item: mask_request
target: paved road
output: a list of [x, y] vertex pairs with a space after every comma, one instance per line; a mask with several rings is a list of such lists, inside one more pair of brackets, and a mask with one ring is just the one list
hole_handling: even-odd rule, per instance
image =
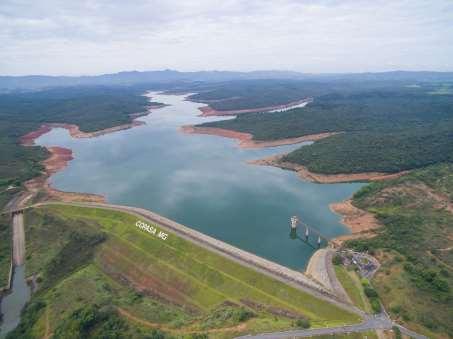
[[13, 216], [13, 264], [16, 266], [20, 266], [24, 264], [25, 254], [25, 238], [23, 218], [23, 213], [15, 213]]
[[332, 258], [335, 251], [330, 248], [323, 248], [317, 250], [311, 257], [307, 267], [306, 274], [310, 277], [318, 281], [329, 290], [342, 300], [347, 303], [352, 304], [351, 300], [345, 291], [343, 287], [337, 278], [332, 264]]
[[237, 338], [258, 339], [276, 339], [283, 338], [306, 337], [324, 335], [343, 334], [353, 332], [360, 332], [379, 329], [391, 329], [393, 325], [392, 321], [387, 318], [385, 314], [380, 314], [382, 315], [368, 317], [365, 321], [359, 324], [335, 327], [302, 330], [282, 331], [283, 332], [266, 333], [255, 335], [248, 335], [239, 337]]
[[325, 262], [324, 263], [328, 278], [330, 282], [330, 284], [335, 292], [341, 299], [346, 301], [352, 304], [352, 302], [349, 296], [338, 279], [335, 272], [332, 261], [335, 251], [329, 248], [327, 250], [326, 248], [326, 253], [324, 258]]
[[236, 338], [239, 339], [273, 339], [296, 338], [317, 336], [324, 335], [345, 334], [349, 333], [379, 330], [387, 330], [395, 326], [399, 327], [402, 333], [416, 339], [428, 339], [427, 337], [418, 334], [392, 322], [384, 312], [375, 316], [368, 316], [363, 323], [355, 325], [350, 325], [335, 327], [300, 330], [284, 331], [280, 332], [266, 333], [254, 335], [247, 335]]

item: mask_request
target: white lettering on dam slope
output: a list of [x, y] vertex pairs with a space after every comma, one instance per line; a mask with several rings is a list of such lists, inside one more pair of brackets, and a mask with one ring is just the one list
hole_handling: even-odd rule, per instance
[[168, 236], [168, 234], [164, 232], [160, 231], [158, 231], [155, 227], [148, 224], [142, 221], [138, 220], [135, 225], [140, 229], [145, 231], [163, 240], [166, 240]]

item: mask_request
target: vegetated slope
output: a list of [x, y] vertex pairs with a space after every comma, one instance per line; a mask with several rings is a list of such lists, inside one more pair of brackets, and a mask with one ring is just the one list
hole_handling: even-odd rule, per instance
[[[188, 99], [198, 102], [202, 102], [207, 104], [218, 111], [262, 108], [284, 104], [311, 97], [318, 97], [334, 93], [346, 95], [360, 91], [390, 89], [400, 89], [408, 84], [406, 82], [398, 80], [391, 81], [383, 80], [354, 80], [343, 78], [319, 77], [310, 80], [280, 79], [254, 80], [240, 80], [218, 83], [192, 84], [189, 88], [198, 94], [191, 95]], [[418, 87], [406, 88], [413, 92], [418, 90]], [[432, 88], [436, 88], [440, 85], [431, 85]]]
[[269, 80], [265, 81], [259, 80], [249, 80], [247, 81], [233, 81], [225, 83], [211, 85], [208, 89], [197, 94], [192, 95], [188, 98], [193, 101], [206, 103], [213, 108], [217, 110], [235, 110], [264, 107], [285, 104], [313, 96], [327, 93], [331, 87], [324, 83], [300, 81], [288, 80]]
[[144, 90], [140, 88], [96, 87], [77, 87], [73, 88], [50, 89], [38, 92], [16, 93], [0, 95], [0, 210], [16, 191], [9, 186], [19, 186], [25, 181], [39, 174], [42, 168], [39, 162], [47, 157], [47, 151], [39, 147], [23, 147], [18, 143], [21, 136], [38, 128], [45, 122], [51, 122], [70, 123], [79, 125], [82, 131], [88, 132], [111, 127], [131, 121], [129, 114], [143, 112], [149, 103], [145, 97], [141, 96]]
[[453, 164], [439, 164], [413, 172], [398, 179], [370, 184], [354, 195], [353, 202], [357, 207], [373, 212], [384, 226], [379, 231], [375, 238], [349, 241], [346, 245], [361, 251], [367, 250], [376, 255], [383, 265], [373, 280], [373, 284], [376, 288], [386, 308], [392, 316], [418, 331], [424, 331], [430, 338], [444, 334], [453, 335], [453, 325], [451, 321], [453, 314], [453, 248], [452, 244], [453, 230]]
[[[27, 274], [39, 273], [39, 288], [26, 309], [20, 327], [10, 335], [40, 337], [48, 333], [58, 334], [65, 338], [85, 336], [94, 337], [104, 331], [116, 329], [118, 338], [127, 337], [141, 338], [152, 333], [152, 328], [159, 328], [168, 335], [185, 335], [206, 332], [212, 337], [229, 338], [241, 333], [266, 331], [312, 325], [317, 326], [348, 323], [358, 321], [357, 317], [334, 306], [193, 244], [170, 233], [165, 241], [136, 227], [137, 217], [122, 212], [57, 205], [26, 212], [25, 220], [27, 237]], [[157, 235], [161, 230], [157, 227]]]
[[298, 149], [285, 156], [283, 160], [306, 166], [310, 171], [329, 174], [344, 173], [355, 173], [377, 171], [390, 173], [424, 166], [443, 161], [453, 161], [453, 95], [429, 95], [434, 85], [430, 84], [423, 87], [376, 90], [343, 95], [331, 94], [315, 98], [315, 102], [303, 108], [277, 113], [258, 113], [242, 114], [234, 119], [203, 124], [199, 126], [224, 128], [253, 134], [255, 140], [272, 140], [328, 132], [344, 132]]
[[0, 240], [1, 238], [0, 247], [0, 289], [6, 286], [8, 283], [9, 274], [11, 262], [12, 238], [10, 222], [9, 216], [4, 215], [0, 215]]

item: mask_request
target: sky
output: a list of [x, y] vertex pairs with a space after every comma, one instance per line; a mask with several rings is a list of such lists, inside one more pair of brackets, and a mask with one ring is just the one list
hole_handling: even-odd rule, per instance
[[231, 70], [240, 71], [263, 70], [288, 70], [313, 73], [375, 72], [393, 70], [422, 70], [453, 71], [453, 0], [371, 0], [226, 0], [222, 1], [202, 0], [60, 0], [0, 0], [0, 75], [48, 74], [53, 75], [81, 75], [111, 73], [120, 71], [174, 69], [184, 71], [209, 70]]

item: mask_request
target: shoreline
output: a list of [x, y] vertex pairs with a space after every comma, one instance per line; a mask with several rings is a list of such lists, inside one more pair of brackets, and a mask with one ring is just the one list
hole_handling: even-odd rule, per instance
[[291, 170], [297, 173], [297, 174], [301, 179], [317, 183], [323, 183], [328, 184], [366, 181], [367, 182], [385, 180], [397, 178], [409, 172], [405, 171], [394, 173], [373, 172], [353, 173], [349, 174], [345, 173], [341, 174], [322, 174], [309, 171], [305, 166], [293, 163], [281, 161], [284, 154], [280, 155], [276, 155], [265, 158], [249, 161], [250, 164], [266, 166], [272, 166], [287, 170]]
[[106, 201], [105, 196], [89, 193], [64, 192], [53, 187], [52, 186], [50, 179], [52, 175], [62, 170], [68, 166], [68, 162], [73, 159], [72, 150], [70, 149], [57, 146], [52, 147], [46, 147], [50, 154], [50, 157], [41, 162], [45, 169], [42, 175], [27, 181], [24, 185], [27, 191], [26, 195], [22, 200], [22, 204], [41, 192], [45, 192], [45, 200], [54, 199], [65, 202], [79, 201], [90, 202], [97, 202], [101, 203]]
[[[41, 136], [49, 132], [54, 128], [63, 128], [67, 130], [73, 138], [92, 138], [111, 133], [132, 128], [138, 126], [144, 125], [145, 122], [136, 120], [135, 119], [130, 123], [120, 125], [96, 131], [92, 132], [86, 132], [80, 131], [79, 126], [74, 124], [64, 123], [45, 123], [40, 126], [37, 130], [30, 132], [21, 137], [20, 141], [23, 146], [35, 146], [35, 140]], [[136, 117], [145, 116], [142, 114]]]
[[[396, 178], [408, 173], [409, 171], [398, 172], [392, 174], [376, 172], [371, 172], [348, 174], [322, 174], [311, 172], [304, 166], [292, 163], [280, 161], [284, 155], [276, 155], [262, 159], [249, 161], [250, 164], [266, 166], [272, 166], [287, 170], [291, 170], [296, 172], [300, 179], [322, 184], [344, 183], [364, 181], [368, 182], [386, 180]], [[343, 201], [332, 203], [328, 206], [330, 210], [341, 217], [340, 223], [347, 227], [351, 233], [338, 236], [329, 240], [332, 245], [340, 247], [345, 241], [360, 238], [370, 238], [376, 235], [376, 230], [382, 226], [375, 217], [373, 213], [360, 209], [352, 204], [352, 197]]]
[[[68, 162], [74, 159], [72, 150], [67, 148], [57, 146], [45, 147], [51, 155], [40, 163], [44, 166], [44, 170], [41, 175], [24, 183], [26, 190], [20, 198], [19, 205], [23, 205], [28, 201], [35, 197], [40, 193], [45, 192], [44, 200], [53, 199], [64, 202], [73, 202], [77, 201], [82, 202], [106, 203], [106, 197], [98, 194], [86, 193], [68, 192], [59, 190], [53, 187], [50, 179], [52, 175], [62, 170], [68, 166]], [[156, 109], [168, 106], [165, 104], [160, 105], [150, 105], [146, 107], [146, 111], [128, 115], [134, 119], [129, 123], [123, 124], [104, 129], [91, 132], [85, 132], [81, 131], [78, 125], [66, 123], [44, 123], [36, 130], [30, 132], [20, 137], [20, 143], [24, 146], [35, 146], [35, 140], [41, 136], [49, 132], [54, 128], [65, 128], [73, 138], [95, 138], [107, 134], [129, 129], [137, 126], [146, 125], [144, 121], [135, 120], [151, 113], [151, 109]]]
[[253, 135], [249, 133], [235, 131], [226, 129], [211, 127], [199, 127], [191, 125], [181, 126], [180, 130], [184, 133], [191, 134], [201, 134], [219, 136], [229, 138], [236, 139], [240, 148], [248, 149], [272, 147], [294, 144], [311, 141], [315, 141], [329, 137], [339, 133], [337, 132], [328, 132], [298, 137], [266, 141], [253, 140]]
[[341, 217], [340, 222], [348, 228], [351, 232], [351, 234], [342, 235], [331, 239], [331, 241], [334, 245], [341, 246], [345, 241], [360, 238], [371, 238], [376, 234], [375, 231], [382, 226], [376, 218], [374, 214], [354, 206], [352, 202], [352, 198], [350, 198], [340, 202], [331, 203], [329, 206], [330, 210]]
[[[79, 201], [83, 202], [106, 203], [106, 198], [101, 195], [86, 193], [65, 192], [53, 188], [50, 181], [50, 177], [57, 172], [63, 170], [73, 158], [72, 150], [61, 147], [46, 147], [50, 154], [49, 158], [41, 162], [45, 168], [44, 174], [25, 183], [28, 195], [22, 202], [29, 200], [43, 190], [46, 194], [45, 199], [54, 199], [65, 202]], [[268, 141], [259, 141], [253, 140], [253, 134], [234, 131], [220, 128], [206, 127], [198, 127], [190, 125], [180, 127], [181, 132], [189, 134], [205, 134], [237, 139], [239, 147], [246, 149], [273, 147], [300, 143], [310, 141], [316, 141], [340, 133], [338, 132], [329, 132], [290, 138]], [[283, 155], [277, 155], [267, 158], [249, 161], [250, 164], [272, 166], [295, 171], [301, 179], [319, 183], [336, 183], [343, 182], [385, 180], [402, 175], [403, 173], [388, 174], [375, 172], [371, 173], [324, 175], [311, 172], [303, 166], [279, 161]], [[373, 215], [367, 212], [360, 210], [353, 206], [350, 199], [342, 202], [334, 203], [329, 206], [332, 211], [341, 216], [341, 223], [350, 229], [351, 233], [331, 239], [332, 243], [342, 242], [348, 238], [359, 236], [363, 236], [379, 226]], [[128, 129], [145, 124], [145, 122], [135, 120], [139, 117], [149, 114], [151, 107], [146, 112], [133, 114], [134, 119], [129, 123], [120, 125], [105, 129], [92, 132], [82, 132], [76, 124], [62, 123], [44, 123], [36, 130], [28, 133], [20, 138], [21, 144], [25, 146], [35, 146], [35, 140], [55, 128], [66, 128], [73, 138], [91, 138], [118, 131]], [[164, 104], [157, 108], [168, 106]]]
[[305, 98], [300, 100], [284, 104], [272, 106], [268, 106], [259, 108], [254, 108], [234, 110], [217, 110], [208, 105], [197, 108], [202, 112], [199, 116], [203, 117], [216, 116], [227, 116], [240, 114], [244, 113], [267, 112], [274, 110], [287, 109], [291, 109], [292, 106], [297, 106], [306, 103], [312, 102], [312, 98]]
[[[280, 154], [265, 158], [248, 161], [249, 164], [265, 166], [272, 166], [296, 172], [300, 179], [322, 184], [326, 184], [343, 183], [365, 181], [369, 182], [374, 181], [386, 180], [399, 177], [409, 172], [407, 171], [392, 173], [370, 172], [347, 174], [322, 174], [309, 171], [305, 166], [281, 161], [284, 154]], [[360, 209], [352, 205], [352, 199], [350, 198], [343, 201], [333, 203], [329, 205], [330, 210], [341, 217], [340, 222], [349, 229], [351, 233], [332, 238], [330, 241], [334, 246], [340, 246], [344, 241], [361, 237], [370, 237], [375, 234], [375, 230], [381, 226], [372, 213]], [[309, 141], [316, 141], [342, 132], [324, 133], [300, 137], [268, 141], [255, 141], [252, 134], [219, 128], [209, 127], [200, 127], [188, 125], [181, 127], [182, 132], [190, 134], [205, 134], [237, 139], [239, 147], [245, 149], [271, 147], [293, 144]]]

